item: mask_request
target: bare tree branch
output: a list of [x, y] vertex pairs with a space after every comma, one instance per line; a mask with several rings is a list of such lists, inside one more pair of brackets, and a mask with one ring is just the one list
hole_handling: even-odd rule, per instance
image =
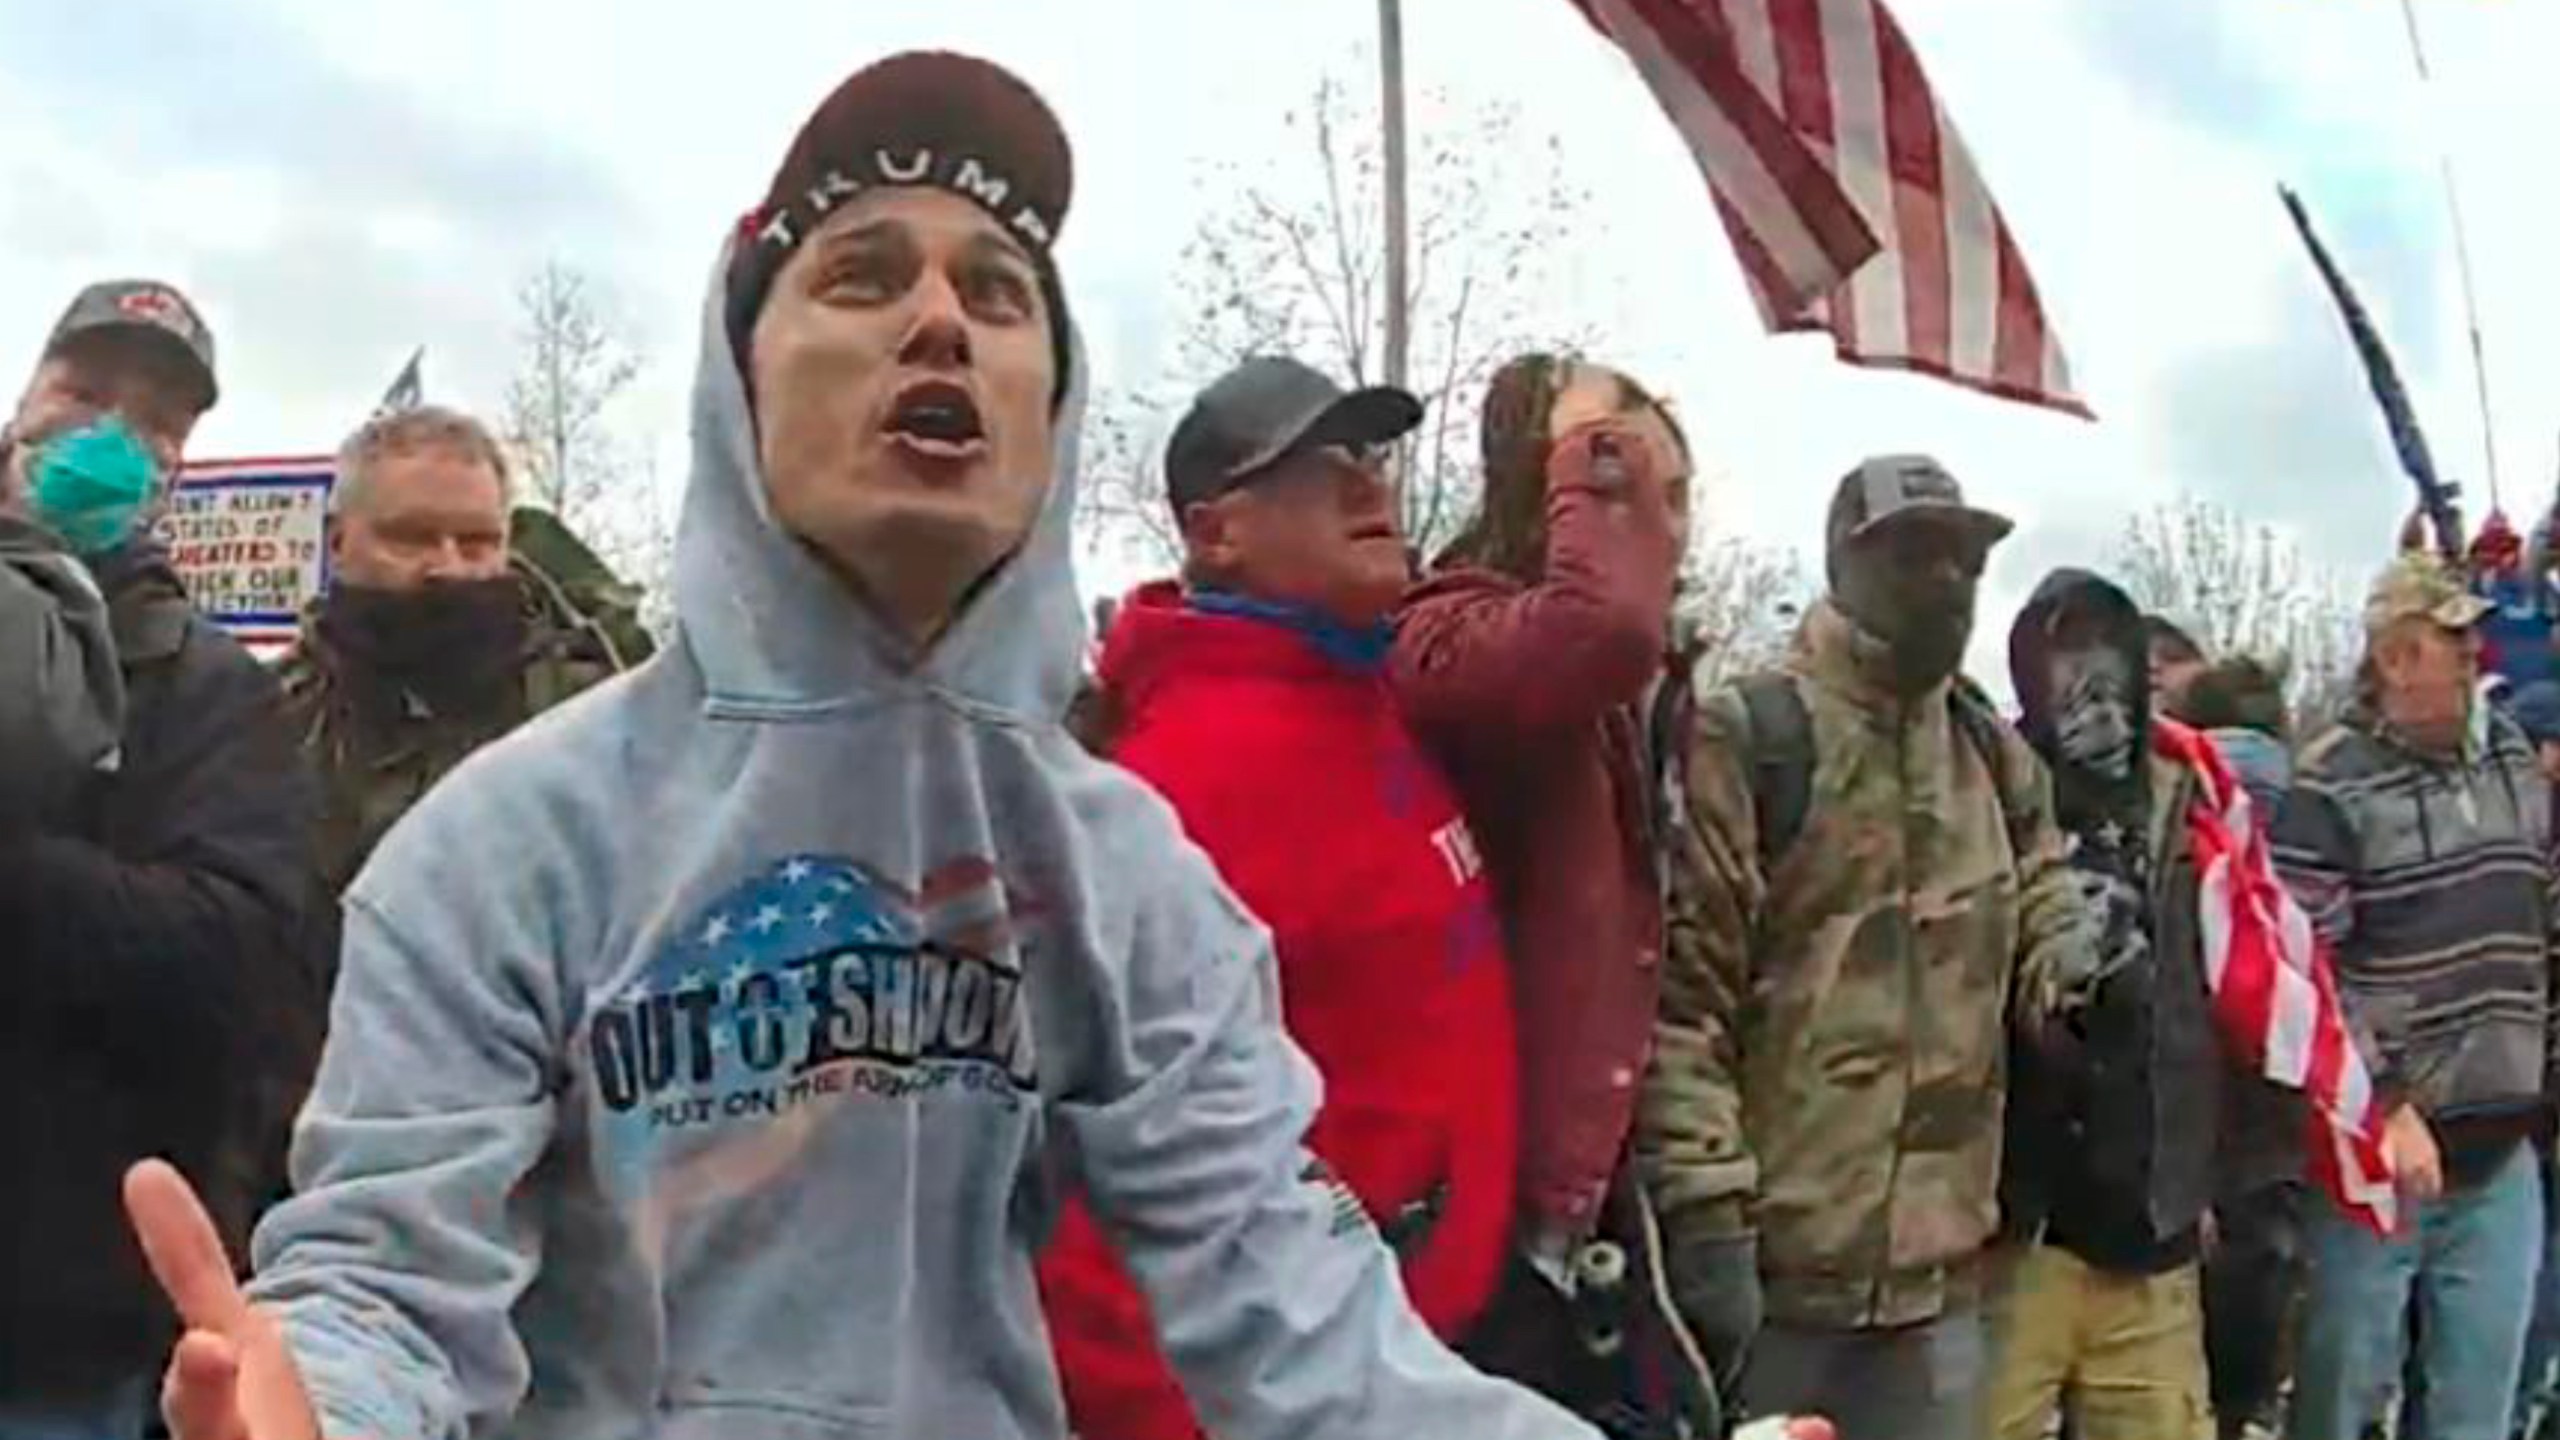
[[1404, 451], [1401, 510], [1411, 543], [1428, 553], [1448, 542], [1473, 506], [1480, 388], [1504, 359], [1527, 350], [1577, 350], [1592, 336], [1589, 308], [1569, 301], [1587, 193], [1572, 181], [1555, 143], [1521, 144], [1516, 113], [1509, 108], [1419, 107], [1437, 120], [1417, 135], [1413, 216], [1417, 260], [1406, 296], [1386, 295], [1376, 222], [1383, 179], [1377, 129], [1366, 91], [1328, 78], [1289, 122], [1304, 143], [1298, 167], [1274, 166], [1245, 181], [1231, 165], [1210, 169], [1205, 218], [1184, 248], [1175, 284], [1183, 314], [1171, 373], [1158, 385], [1097, 395], [1087, 430], [1087, 518], [1162, 562], [1175, 558], [1175, 538], [1153, 457], [1140, 453], [1146, 437], [1161, 435], [1198, 386], [1248, 353], [1290, 353], [1350, 384], [1373, 383], [1389, 305], [1408, 306], [1412, 381], [1429, 408], [1430, 424]]
[[2333, 709], [2350, 687], [2359, 644], [2356, 606], [2336, 577], [2311, 566], [2297, 549], [2265, 525], [2252, 526], [2229, 509], [2190, 496], [2131, 518], [2113, 561], [2126, 592], [2147, 610], [2164, 614], [2189, 632], [2212, 657], [2249, 656], [2285, 668], [2288, 697], [2299, 714], [2318, 714]]
[[639, 374], [640, 362], [623, 324], [586, 274], [556, 260], [538, 268], [518, 289], [520, 360], [504, 394], [505, 429], [525, 471], [528, 498], [552, 511], [624, 577], [645, 589], [654, 608], [646, 613], [661, 623], [672, 565], [670, 528], [660, 512], [648, 462], [639, 462], [612, 425], [615, 405]]
[[1776, 666], [1784, 657], [1803, 613], [1815, 592], [1798, 556], [1791, 551], [1736, 538], [1722, 539], [1692, 554], [1684, 567], [1676, 615], [1686, 648], [1696, 651], [1695, 676], [1710, 685]]

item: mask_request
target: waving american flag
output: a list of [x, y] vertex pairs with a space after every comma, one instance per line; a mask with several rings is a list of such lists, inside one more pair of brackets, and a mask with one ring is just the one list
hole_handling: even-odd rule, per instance
[[1692, 150], [1707, 180], [1756, 302], [1771, 331], [1828, 331], [1840, 358], [1857, 364], [1917, 371], [2008, 399], [2087, 415], [2022, 255], [1963, 142], [1936, 101], [1913, 48], [1880, 0], [1572, 0], [1592, 23], [1627, 54]]

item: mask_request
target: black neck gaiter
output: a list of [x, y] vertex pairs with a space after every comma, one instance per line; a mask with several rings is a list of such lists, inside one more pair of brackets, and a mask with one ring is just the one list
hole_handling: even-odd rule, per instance
[[322, 601], [317, 631], [359, 692], [377, 699], [413, 698], [436, 715], [467, 715], [501, 702], [520, 665], [526, 637], [522, 590], [513, 576], [485, 580], [431, 583], [410, 591], [340, 583]]

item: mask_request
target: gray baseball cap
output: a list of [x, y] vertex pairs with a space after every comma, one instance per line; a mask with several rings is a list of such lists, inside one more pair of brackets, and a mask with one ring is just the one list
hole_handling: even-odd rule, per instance
[[1943, 525], [1970, 538], [1986, 550], [2010, 534], [2014, 524], [2006, 517], [1968, 505], [1957, 482], [1936, 460], [1919, 454], [1872, 457], [1842, 478], [1832, 500], [1826, 528], [1826, 543], [1833, 551], [1891, 526], [1920, 523]]
[[1318, 370], [1290, 358], [1260, 357], [1244, 360], [1200, 393], [1169, 439], [1164, 463], [1168, 497], [1178, 515], [1188, 506], [1222, 495], [1290, 454], [1327, 444], [1384, 444], [1408, 433], [1422, 420], [1423, 403], [1407, 391], [1386, 385], [1347, 392]]
[[50, 334], [44, 352], [48, 357], [76, 338], [107, 331], [122, 331], [166, 337], [196, 383], [198, 412], [211, 409], [218, 397], [213, 338], [199, 311], [173, 286], [152, 280], [114, 280], [90, 284], [75, 297]]

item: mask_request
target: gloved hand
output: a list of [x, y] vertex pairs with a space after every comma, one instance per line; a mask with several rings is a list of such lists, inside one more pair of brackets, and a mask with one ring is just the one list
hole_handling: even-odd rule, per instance
[[2108, 878], [2088, 872], [2075, 872], [2067, 878], [2074, 895], [2057, 931], [2041, 944], [2020, 995], [2024, 1011], [2021, 1017], [2030, 1034], [2070, 1021], [2084, 1013], [2118, 965], [2108, 946], [2107, 907], [2114, 901]]
[[26, 504], [30, 514], [60, 536], [75, 554], [90, 556], [115, 548], [133, 535], [160, 481], [158, 464], [122, 419], [112, 415], [54, 437], [36, 448], [28, 461]]
[[1669, 1274], [1674, 1303], [1704, 1351], [1720, 1393], [1733, 1396], [1751, 1345], [1762, 1323], [1763, 1299], [1755, 1236], [1747, 1232], [1736, 1235], [1694, 1238], [1679, 1244], [1670, 1255]]

